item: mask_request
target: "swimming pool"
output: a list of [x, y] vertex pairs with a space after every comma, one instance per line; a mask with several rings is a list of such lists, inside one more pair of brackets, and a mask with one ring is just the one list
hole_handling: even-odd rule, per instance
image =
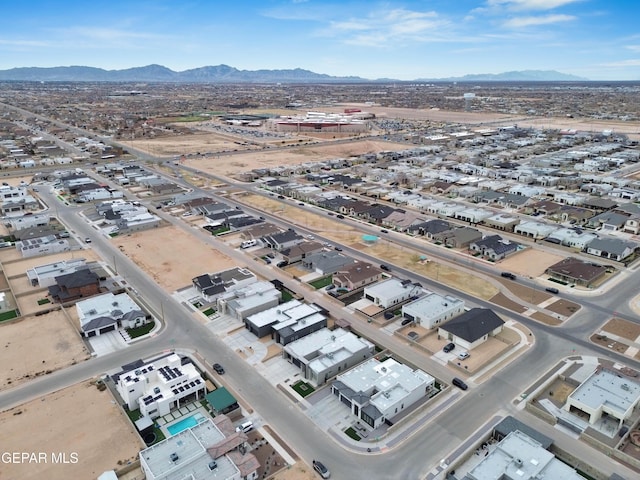
[[187, 429], [195, 426], [199, 423], [204, 420], [204, 417], [199, 413], [184, 418], [177, 422], [167, 427], [168, 432], [173, 436]]

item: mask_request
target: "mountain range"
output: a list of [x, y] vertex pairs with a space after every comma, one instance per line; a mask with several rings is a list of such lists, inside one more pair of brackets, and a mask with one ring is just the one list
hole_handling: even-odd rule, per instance
[[[64, 66], [44, 68], [40, 67], [22, 67], [5, 70], [0, 70], [0, 81], [94, 82], [165, 82], [188, 83], [354, 83], [396, 82], [400, 80], [386, 79], [371, 80], [355, 76], [340, 77], [316, 73], [305, 69], [242, 70], [226, 65], [208, 66], [181, 71], [174, 71], [164, 66], [154, 65], [118, 70], [109, 70], [85, 66]], [[460, 77], [422, 79], [414, 80], [419, 82], [456, 81], [464, 82], [491, 81], [583, 81], [588, 79], [553, 71], [526, 70], [492, 74], [467, 75]]]

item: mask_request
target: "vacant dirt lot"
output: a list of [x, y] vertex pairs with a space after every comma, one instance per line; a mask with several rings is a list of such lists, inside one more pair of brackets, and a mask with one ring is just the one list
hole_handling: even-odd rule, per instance
[[566, 300], [561, 299], [545, 307], [549, 311], [568, 317], [572, 315], [578, 311], [582, 307], [579, 304]]
[[143, 270], [153, 277], [158, 284], [169, 291], [173, 291], [191, 283], [192, 278], [200, 274], [214, 272], [235, 266], [235, 261], [179, 228], [171, 226], [138, 232], [113, 239], [114, 244]]
[[500, 268], [518, 275], [533, 278], [541, 276], [548, 267], [558, 262], [564, 258], [562, 255], [558, 255], [537, 249], [534, 250], [529, 248], [499, 262]]
[[[106, 470], [115, 469], [135, 459], [138, 452], [143, 446], [131, 425], [107, 391], [100, 391], [87, 381], [64, 389], [7, 411], [0, 414], [0, 429], [3, 433], [3, 452], [43, 453], [49, 461], [29, 464], [2, 464], [2, 478], [23, 480], [94, 479]], [[68, 462], [74, 452], [78, 462], [65, 464], [53, 463], [52, 455], [65, 454]]]
[[617, 318], [612, 318], [603, 326], [601, 330], [614, 334], [635, 342], [640, 335], [640, 325], [621, 319]]
[[3, 367], [3, 374], [0, 380], [0, 389], [12, 387], [48, 372], [60, 369], [85, 360], [89, 358], [89, 353], [77, 332], [65, 316], [61, 309], [41, 316], [33, 317], [28, 317], [12, 323], [5, 323], [0, 325], [0, 363]]
[[284, 165], [297, 165], [309, 162], [320, 161], [335, 158], [343, 158], [373, 152], [399, 150], [403, 150], [408, 147], [403, 144], [396, 144], [388, 142], [367, 139], [358, 142], [340, 143], [319, 146], [315, 145], [283, 149], [242, 152], [232, 155], [221, 155], [207, 158], [189, 159], [185, 160], [183, 164], [212, 174], [229, 176], [259, 168], [266, 168]]

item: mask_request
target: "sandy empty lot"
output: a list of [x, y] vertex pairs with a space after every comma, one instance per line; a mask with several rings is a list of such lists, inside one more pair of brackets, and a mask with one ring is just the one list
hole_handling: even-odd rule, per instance
[[235, 261], [179, 228], [172, 226], [158, 228], [113, 238], [114, 244], [143, 270], [153, 277], [154, 281], [168, 291], [172, 291], [190, 284], [193, 278], [204, 273], [210, 273], [237, 266]]
[[0, 324], [0, 363], [4, 372], [0, 380], [0, 389], [5, 389], [27, 381], [46, 372], [60, 369], [89, 358], [89, 353], [78, 334], [61, 309], [41, 316], [28, 317], [16, 322]]
[[499, 268], [513, 273], [519, 275], [535, 278], [542, 275], [548, 267], [562, 260], [565, 256], [536, 249], [529, 248], [511, 256], [499, 262]]
[[[35, 453], [41, 462], [14, 464], [3, 462], [0, 475], [2, 479], [41, 480], [95, 479], [106, 470], [116, 469], [135, 459], [143, 445], [134, 429], [108, 391], [100, 391], [88, 382], [83, 382], [14, 408], [0, 414], [0, 429], [2, 433], [2, 452]], [[61, 453], [65, 455], [68, 464], [55, 463]]]

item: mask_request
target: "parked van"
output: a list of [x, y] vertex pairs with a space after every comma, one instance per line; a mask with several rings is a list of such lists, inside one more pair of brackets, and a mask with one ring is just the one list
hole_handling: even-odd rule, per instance
[[463, 390], [467, 390], [469, 388], [468, 387], [464, 381], [459, 378], [455, 377], [454, 379], [453, 377], [452, 384], [455, 386]]
[[257, 240], [253, 239], [251, 240], [247, 240], [242, 242], [241, 247], [243, 249], [249, 248], [254, 246], [257, 245]]
[[246, 421], [236, 427], [236, 432], [240, 432], [247, 433], [253, 429], [253, 425], [252, 421]]

